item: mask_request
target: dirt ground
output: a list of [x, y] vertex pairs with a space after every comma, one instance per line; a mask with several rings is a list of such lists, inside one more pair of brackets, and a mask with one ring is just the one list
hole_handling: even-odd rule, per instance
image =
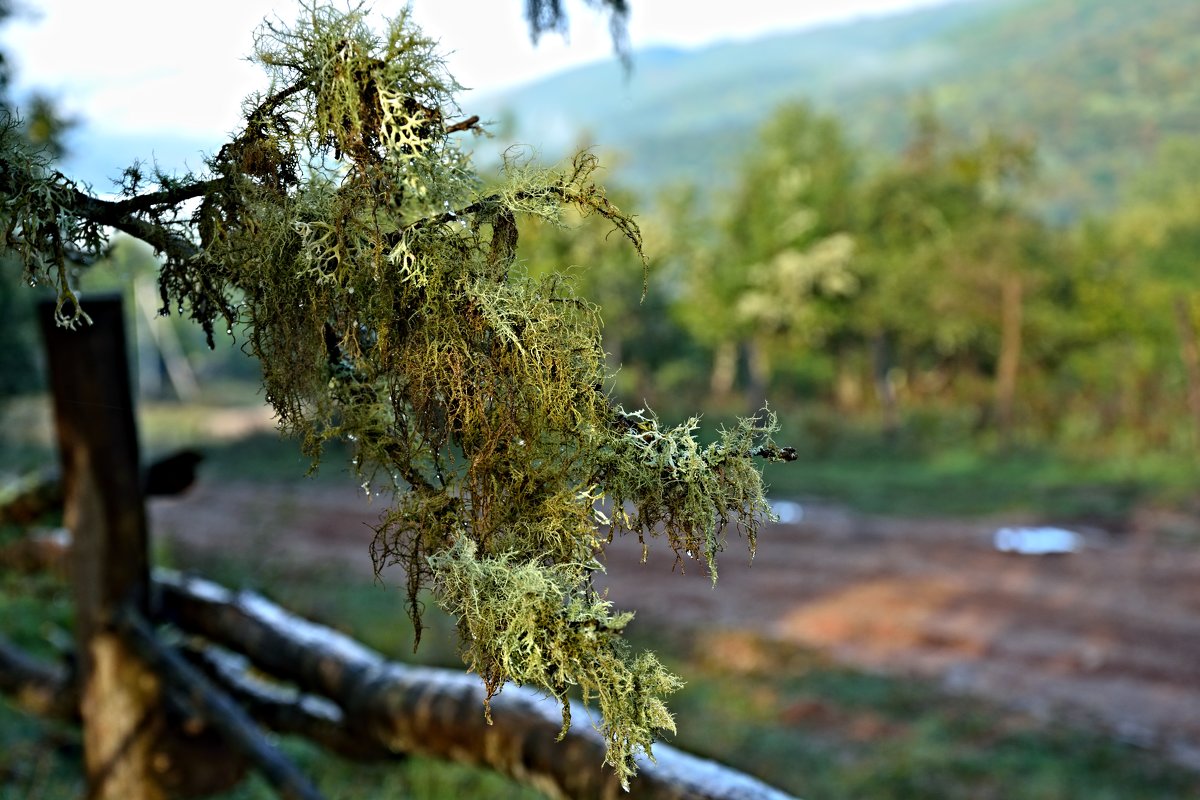
[[[1137, 517], [1127, 531], [1084, 530], [1084, 548], [1071, 555], [1031, 557], [997, 553], [991, 546], [996, 527], [1033, 521], [1010, 517], [981, 520], [915, 520], [862, 515], [838, 508], [808, 504], [799, 523], [773, 525], [761, 533], [757, 557], [750, 563], [742, 541], [731, 539], [720, 563], [720, 580], [715, 588], [695, 563], [673, 570], [673, 555], [661, 544], [643, 565], [637, 540], [619, 541], [609, 550], [606, 584], [617, 607], [637, 609], [642, 622], [748, 630], [778, 640], [820, 649], [845, 662], [869, 669], [932, 678], [950, 691], [981, 695], [1036, 715], [1102, 727], [1125, 740], [1165, 752], [1175, 760], [1200, 769], [1200, 547], [1176, 543], [1170, 528], [1193, 524], [1159, 514]], [[382, 503], [367, 505], [361, 493], [318, 484], [273, 486], [203, 483], [183, 498], [154, 500], [150, 510], [153, 529], [179, 548], [244, 554], [247, 558], [311, 564], [373, 576], [368, 548]]]

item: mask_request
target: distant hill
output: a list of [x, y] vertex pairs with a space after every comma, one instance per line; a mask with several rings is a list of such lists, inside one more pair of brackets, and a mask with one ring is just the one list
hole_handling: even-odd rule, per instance
[[[946, 4], [892, 17], [874, 18], [761, 39], [690, 50], [658, 48], [636, 53], [635, 72], [627, 79], [614, 61], [578, 68], [500, 95], [466, 97], [463, 110], [490, 118], [498, 138], [482, 142], [481, 153], [498, 153], [508, 141], [535, 145], [544, 160], [561, 158], [583, 144], [616, 154], [612, 179], [646, 191], [677, 180], [712, 186], [727, 180], [763, 118], [782, 101], [802, 98], [842, 117], [852, 138], [869, 154], [893, 153], [907, 139], [913, 110], [919, 102], [932, 103], [953, 127], [971, 132], [992, 128], [1037, 139], [1043, 167], [1038, 204], [1051, 216], [1059, 219], [1111, 207], [1129, 177], [1147, 164], [1158, 143], [1171, 136], [1200, 136], [1200, 0], [949, 0]], [[66, 170], [104, 192], [133, 159], [156, 160], [169, 170], [201, 169], [203, 153], [214, 153], [223, 141], [172, 136], [114, 137], [86, 127], [70, 138]]]
[[579, 68], [498, 96], [469, 99], [470, 111], [497, 120], [501, 139], [535, 145], [547, 159], [562, 156], [582, 143], [621, 153], [619, 179], [644, 189], [680, 179], [705, 184], [726, 180], [761, 120], [781, 101], [802, 98], [843, 118], [852, 137], [870, 152], [891, 153], [905, 141], [917, 102], [931, 103], [953, 127], [972, 132], [992, 128], [1037, 139], [1044, 169], [1039, 201], [1046, 212], [1060, 218], [1110, 207], [1123, 181], [1145, 164], [1162, 138], [1200, 132], [1200, 0], [961, 0], [917, 12], [688, 51], [661, 49], [636, 54], [635, 73], [627, 80], [615, 62]]

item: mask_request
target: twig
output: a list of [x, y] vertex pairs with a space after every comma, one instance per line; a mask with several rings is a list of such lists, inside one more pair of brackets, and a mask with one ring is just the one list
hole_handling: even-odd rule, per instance
[[474, 129], [479, 130], [480, 117], [477, 115], [474, 115], [461, 121], [445, 127], [445, 133], [449, 134], [462, 131]]

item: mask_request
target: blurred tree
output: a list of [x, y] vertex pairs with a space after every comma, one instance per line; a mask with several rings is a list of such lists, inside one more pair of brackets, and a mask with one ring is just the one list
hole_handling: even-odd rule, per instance
[[[1140, 286], [1134, 296], [1142, 303], [1144, 312], [1160, 319], [1173, 321], [1178, 366], [1182, 366], [1187, 407], [1190, 413], [1195, 441], [1200, 444], [1200, 268], [1200, 147], [1193, 139], [1171, 139], [1162, 145], [1152, 166], [1145, 171], [1129, 193], [1129, 200], [1117, 216], [1114, 230], [1116, 251], [1125, 254], [1126, 267], [1138, 274]], [[1163, 374], [1170, 375], [1173, 370], [1167, 369]]]
[[1042, 226], [1020, 209], [1015, 197], [1032, 175], [1033, 153], [1028, 144], [993, 135], [976, 144], [962, 145], [954, 141], [936, 117], [926, 112], [918, 116], [914, 138], [898, 162], [876, 174], [866, 187], [855, 226], [859, 237], [864, 293], [855, 309], [860, 333], [871, 345], [874, 377], [887, 429], [894, 431], [898, 423], [894, 370], [906, 379], [920, 368], [991, 374], [993, 386], [986, 416], [995, 419], [1006, 436], [1009, 431], [1023, 344], [1024, 311], [1029, 285], [1046, 259], [1039, 255]]
[[798, 348], [819, 345], [836, 336], [842, 317], [839, 308], [858, 291], [858, 281], [850, 267], [854, 242], [845, 232], [850, 222], [855, 175], [855, 156], [843, 138], [840, 123], [801, 104], [788, 104], [777, 110], [763, 127], [749, 155], [744, 159], [735, 185], [709, 234], [699, 236], [688, 254], [678, 315], [689, 331], [712, 352], [711, 392], [718, 400], [728, 397], [735, 385], [739, 350], [747, 355], [749, 404], [756, 406], [765, 398], [777, 357], [793, 358]]

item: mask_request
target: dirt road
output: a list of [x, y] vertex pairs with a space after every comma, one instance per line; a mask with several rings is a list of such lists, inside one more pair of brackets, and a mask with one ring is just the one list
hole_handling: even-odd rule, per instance
[[[1011, 518], [966, 521], [902, 519], [859, 515], [842, 509], [807, 505], [801, 523], [771, 526], [761, 534], [757, 558], [750, 564], [742, 541], [729, 541], [716, 588], [693, 563], [681, 573], [666, 546], [652, 547], [649, 562], [640, 564], [641, 549], [632, 538], [610, 548], [605, 583], [618, 607], [638, 609], [640, 619], [665, 624], [751, 630], [779, 640], [822, 649], [847, 662], [871, 669], [929, 677], [954, 692], [976, 693], [1040, 715], [1102, 726], [1124, 739], [1161, 749], [1175, 759], [1200, 769], [1200, 547], [1174, 544], [1153, 532], [1162, 526], [1149, 519], [1127, 532], [1086, 531], [1084, 549], [1071, 555], [1035, 557], [999, 554], [990, 547], [997, 526], [1029, 521]], [[369, 505], [349, 488], [208, 484], [182, 498], [158, 500], [150, 506], [153, 529], [179, 547], [328, 566], [373, 575], [367, 547], [382, 504]]]

